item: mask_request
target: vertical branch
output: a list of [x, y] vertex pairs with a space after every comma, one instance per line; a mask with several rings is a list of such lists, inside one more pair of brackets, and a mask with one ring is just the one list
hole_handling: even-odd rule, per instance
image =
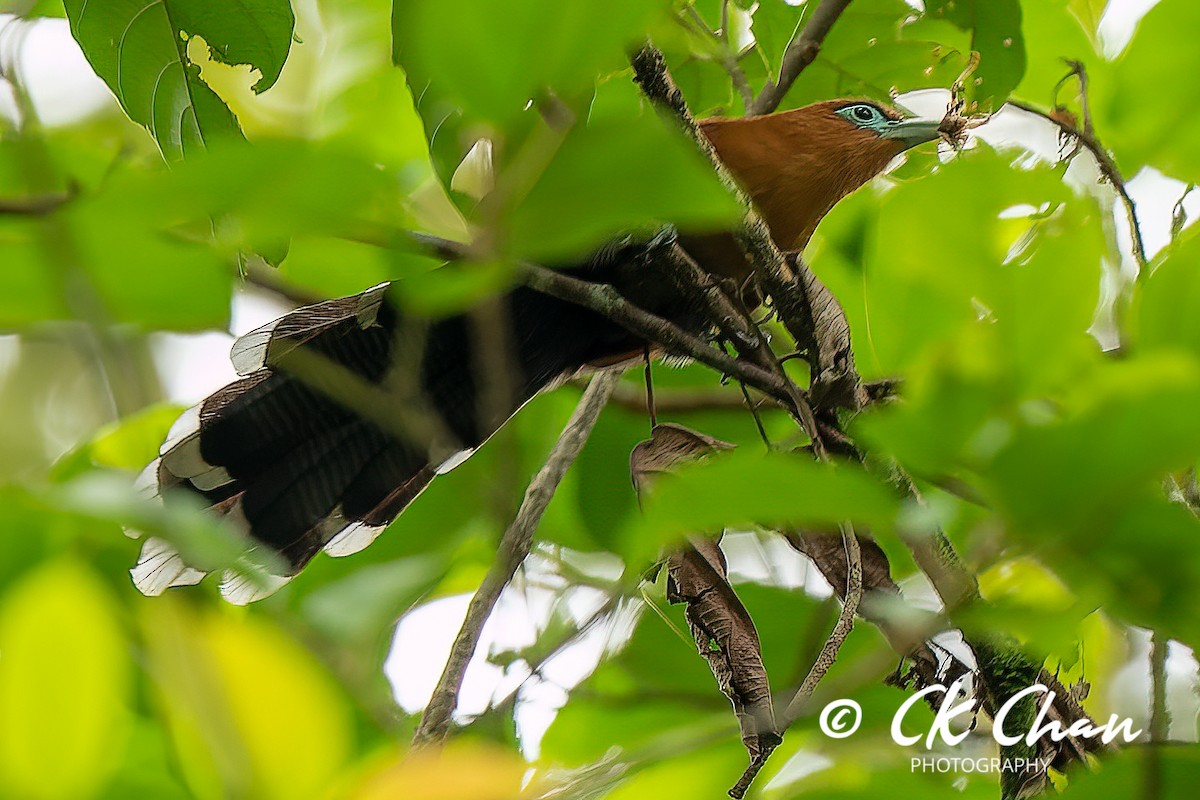
[[775, 110], [800, 74], [817, 56], [824, 40], [851, 0], [823, 0], [813, 13], [803, 30], [789, 43], [782, 60], [778, 82], [768, 81], [759, 95], [747, 110], [747, 116], [767, 114]]
[[1159, 631], [1152, 632], [1150, 659], [1151, 693], [1151, 711], [1149, 731], [1150, 746], [1146, 748], [1143, 789], [1142, 797], [1146, 800], [1156, 800], [1162, 797], [1164, 786], [1159, 745], [1168, 740], [1170, 720], [1166, 700], [1166, 664], [1169, 642]]
[[466, 669], [478, 645], [484, 624], [490, 616], [502, 592], [530, 551], [535, 530], [566, 471], [578, 456], [587, 440], [600, 413], [620, 378], [620, 369], [599, 372], [592, 380], [542, 468], [530, 483], [516, 516], [502, 537], [495, 561], [471, 601], [464, 622], [454, 642], [446, 665], [414, 736], [413, 747], [420, 747], [440, 744], [448, 734]]

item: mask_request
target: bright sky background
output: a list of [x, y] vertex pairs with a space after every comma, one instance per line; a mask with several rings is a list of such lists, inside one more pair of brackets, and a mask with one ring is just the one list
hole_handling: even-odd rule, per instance
[[[522, 662], [505, 668], [488, 663], [486, 654], [531, 644], [561, 592], [576, 622], [587, 619], [603, 599], [598, 591], [584, 587], [569, 588], [554, 573], [551, 560], [535, 555], [502, 599], [468, 671], [461, 696], [463, 716], [475, 715], [520, 688], [517, 716], [526, 755], [536, 757], [539, 739], [572, 688], [589, 675], [601, 653], [623, 641], [630, 633], [637, 612], [626, 609], [609, 624], [597, 627], [549, 662], [533, 678]], [[0, 14], [0, 70], [6, 75], [17, 72], [25, 82], [40, 120], [47, 126], [62, 125], [113, 106], [115, 100], [87, 64], [62, 19], [23, 20]], [[236, 376], [227, 357], [232, 338], [273, 319], [288, 309], [262, 293], [246, 290], [235, 300], [231, 331], [191, 335], [156, 334], [156, 357], [170, 400], [191, 405]], [[399, 704], [409, 713], [421, 709], [429, 698], [466, 609], [469, 594], [437, 599], [408, 614], [400, 623], [385, 668]], [[765, 581], [827, 597], [831, 590], [807, 561], [780, 541], [765, 542], [748, 533], [727, 537], [726, 546], [735, 578]], [[1185, 185], [1147, 168], [1128, 181], [1128, 189], [1136, 201], [1148, 252], [1151, 256], [1168, 242], [1171, 212]], [[1023, 145], [1037, 158], [1053, 160], [1058, 151], [1057, 135], [1048, 125], [1016, 111], [1003, 111], [976, 133], [992, 145]], [[1179, 732], [1194, 737], [1197, 698], [1197, 663], [1189, 649], [1173, 644], [1168, 663], [1170, 702], [1175, 709], [1189, 709], [1192, 714], [1178, 714]], [[1135, 653], [1113, 693], [1127, 715], [1145, 720], [1149, 694], [1148, 637], [1134, 634]], [[1118, 54], [1132, 35], [1136, 23], [1158, 0], [1112, 0], [1101, 22], [1101, 37], [1110, 55]], [[901, 97], [913, 111], [940, 116], [945, 106], [945, 92], [925, 91]], [[611, 577], [621, 567], [608, 557], [591, 557], [581, 561], [583, 568]], [[905, 587], [906, 594], [918, 604], [937, 605], [929, 586], [916, 583]], [[1095, 185], [1094, 169], [1082, 157], [1071, 167], [1080, 186]], [[6, 84], [0, 84], [0, 114], [13, 120], [16, 106]], [[1200, 212], [1200, 197], [1193, 196], [1186, 205], [1191, 218]], [[0, 337], [0, 361], [11, 344], [11, 337]], [[1129, 241], [1123, 217], [1118, 214], [1117, 227]]]

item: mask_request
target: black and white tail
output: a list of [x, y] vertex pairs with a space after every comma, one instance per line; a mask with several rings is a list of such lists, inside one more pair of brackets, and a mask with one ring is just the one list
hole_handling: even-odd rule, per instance
[[[248, 603], [273, 592], [323, 549], [335, 557], [351, 554], [368, 545], [438, 475], [461, 463], [533, 394], [586, 365], [639, 350], [640, 344], [622, 329], [587, 310], [520, 287], [500, 301], [509, 346], [511, 378], [505, 406], [490, 414], [482, 410], [477, 331], [469, 314], [422, 322], [398, 310], [384, 284], [365, 293], [301, 308], [237, 340], [231, 356], [240, 377], [181, 416], [142, 479], [146, 488], [165, 497], [182, 490], [199, 496], [206, 507], [247, 534], [248, 547], [276, 555], [284, 567], [265, 580], [252, 580], [234, 571], [226, 573], [220, 590], [231, 603]], [[140, 591], [155, 596], [170, 587], [198, 583], [205, 574], [187, 565], [170, 543], [149, 537], [131, 574]]]

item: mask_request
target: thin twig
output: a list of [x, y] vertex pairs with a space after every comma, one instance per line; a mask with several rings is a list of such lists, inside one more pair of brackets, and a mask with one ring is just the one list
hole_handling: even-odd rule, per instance
[[530, 483], [516, 516], [502, 537], [495, 561], [472, 599], [462, 626], [452, 648], [444, 670], [414, 736], [413, 747], [421, 747], [440, 744], [448, 734], [466, 669], [478, 645], [484, 624], [490, 616], [502, 592], [530, 551], [534, 533], [563, 476], [581, 451], [612, 391], [620, 378], [620, 369], [599, 372], [593, 379], [542, 468]]
[[797, 78], [817, 56], [824, 40], [851, 0], [823, 0], [813, 13], [805, 27], [795, 36], [786, 49], [782, 60], [778, 82], [768, 81], [746, 113], [750, 116], [768, 114], [776, 109]]
[[1010, 98], [1006, 103], [1013, 107], [1047, 120], [1059, 128], [1062, 134], [1075, 139], [1094, 159], [1103, 177], [1113, 186], [1119, 197], [1126, 214], [1131, 236], [1131, 249], [1138, 266], [1138, 280], [1144, 280], [1148, 275], [1148, 261], [1141, 229], [1138, 221], [1135, 202], [1129, 193], [1123, 176], [1113, 159], [1095, 136], [1080, 129], [1070, 121], [1042, 110], [1028, 103]]
[[651, 351], [649, 344], [646, 344], [643, 349], [645, 396], [645, 407], [650, 422], [651, 430], [657, 426], [657, 408], [653, 378]]

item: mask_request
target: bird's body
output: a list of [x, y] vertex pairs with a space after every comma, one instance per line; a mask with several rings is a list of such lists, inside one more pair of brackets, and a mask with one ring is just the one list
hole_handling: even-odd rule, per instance
[[[498, 404], [490, 401], [480, 376], [478, 313], [422, 322], [401, 314], [387, 298], [387, 287], [299, 309], [236, 342], [232, 358], [242, 378], [210, 396], [178, 422], [146, 476], [155, 490], [186, 489], [247, 533], [255, 547], [267, 548], [284, 562], [279, 582], [298, 571], [321, 549], [342, 556], [367, 545], [436, 476], [461, 462], [534, 394], [585, 367], [618, 362], [649, 344], [595, 312], [519, 286], [491, 306], [508, 332], [507, 396]], [[723, 161], [755, 203], [781, 250], [801, 250], [821, 219], [836, 202], [878, 174], [905, 148], [937, 137], [936, 124], [906, 120], [895, 111], [863, 101], [833, 101], [766, 117], [702, 120], [701, 127]], [[570, 271], [576, 278], [613, 285], [631, 302], [699, 335], [705, 333], [706, 320], [645, 264], [648, 243], [626, 240], [611, 243]], [[202, 578], [165, 541], [148, 539], [132, 576], [149, 595]], [[747, 260], [729, 233], [682, 232], [680, 242], [705, 270], [741, 284], [749, 273]], [[222, 591], [235, 603], [257, 599], [273, 587], [228, 575]]]

